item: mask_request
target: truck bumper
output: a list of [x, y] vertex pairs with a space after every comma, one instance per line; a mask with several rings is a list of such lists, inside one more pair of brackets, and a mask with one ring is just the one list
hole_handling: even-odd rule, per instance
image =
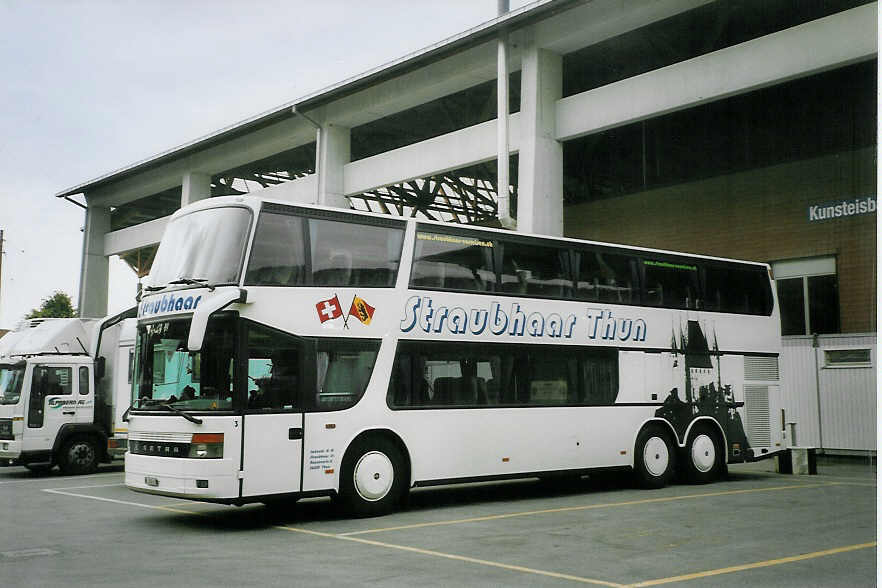
[[19, 460], [21, 456], [21, 441], [9, 440], [0, 440], [0, 466], [19, 465]]

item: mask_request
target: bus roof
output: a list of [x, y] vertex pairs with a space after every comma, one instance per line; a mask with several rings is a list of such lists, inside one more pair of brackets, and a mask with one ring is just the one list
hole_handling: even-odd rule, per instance
[[770, 268], [768, 263], [749, 260], [719, 257], [694, 253], [637, 246], [625, 244], [521, 232], [513, 232], [505, 229], [414, 218], [408, 218], [372, 212], [306, 203], [302, 203], [262, 197], [250, 194], [230, 196], [216, 197], [199, 201], [175, 212], [172, 219], [203, 209], [235, 205], [245, 205], [258, 213], [263, 203], [309, 210], [322, 211], [389, 220], [396, 219], [402, 222], [415, 222], [421, 225], [429, 225], [449, 229], [454, 226], [458, 230], [472, 231], [504, 235], [550, 240], [568, 243], [610, 247], [637, 252], [677, 256], [725, 262], [750, 264]]

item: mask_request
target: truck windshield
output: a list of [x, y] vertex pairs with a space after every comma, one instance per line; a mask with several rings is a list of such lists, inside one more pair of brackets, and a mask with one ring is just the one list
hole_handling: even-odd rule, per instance
[[196, 211], [177, 218], [167, 226], [150, 272], [146, 286], [158, 288], [175, 281], [184, 280], [178, 283], [237, 284], [244, 257], [244, 253], [252, 217], [249, 209], [238, 207], [224, 207]]
[[231, 317], [220, 316], [209, 320], [206, 331], [205, 342], [200, 352], [187, 351], [187, 341], [191, 320], [179, 320], [160, 322], [139, 326], [136, 344], [137, 384], [134, 388], [137, 395], [133, 403], [133, 408], [141, 410], [154, 410], [166, 412], [168, 406], [184, 411], [232, 411], [235, 394], [235, 320]]
[[18, 364], [0, 364], [0, 404], [5, 405], [14, 405], [19, 402], [21, 395], [21, 391], [25, 370], [25, 362]]

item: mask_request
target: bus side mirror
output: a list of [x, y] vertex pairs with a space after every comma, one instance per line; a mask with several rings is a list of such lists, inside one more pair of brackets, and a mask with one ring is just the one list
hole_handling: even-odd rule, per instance
[[203, 343], [206, 328], [208, 320], [211, 314], [226, 307], [230, 304], [236, 302], [240, 302], [244, 303], [247, 299], [247, 292], [238, 288], [223, 289], [225, 290], [218, 289], [217, 293], [207, 300], [202, 301], [193, 314], [188, 338], [187, 349], [192, 352], [200, 351]]
[[105, 374], [106, 364], [106, 360], [104, 356], [96, 357], [94, 369], [96, 381], [103, 379]]

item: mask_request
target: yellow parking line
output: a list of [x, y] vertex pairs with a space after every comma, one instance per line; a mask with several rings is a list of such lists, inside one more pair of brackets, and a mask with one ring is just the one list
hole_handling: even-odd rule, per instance
[[[540, 514], [675, 501], [679, 500], [792, 489], [838, 485], [833, 483], [805, 484], [715, 492], [591, 505], [558, 508], [439, 522], [408, 525], [340, 534], [330, 533], [276, 524], [273, 528], [308, 535], [357, 543], [501, 569], [587, 584], [606, 586], [614, 588], [639, 588], [684, 581], [789, 563], [873, 547], [877, 545], [875, 541], [809, 553], [671, 577], [655, 579], [632, 584], [625, 584], [509, 564], [409, 546], [371, 540], [352, 536], [356, 534], [488, 520]], [[100, 497], [72, 492], [62, 489], [43, 489], [44, 492], [137, 507], [189, 515], [206, 516], [201, 512]]]
[[678, 576], [645, 581], [629, 585], [629, 588], [640, 588], [676, 582], [680, 582], [753, 569], [778, 565], [858, 550], [874, 547], [878, 544], [874, 541], [866, 543], [852, 545], [793, 556], [733, 566]]
[[502, 569], [583, 583], [619, 588], [625, 588], [625, 585], [607, 581], [531, 568], [441, 552], [408, 546], [370, 540], [343, 535], [321, 532], [286, 526], [276, 526], [277, 529], [333, 539], [349, 541], [373, 546], [399, 550], [414, 553]]
[[668, 502], [691, 499], [784, 490], [822, 487], [839, 485], [835, 482], [808, 484], [802, 483], [783, 486], [712, 492], [657, 498], [652, 498], [628, 501], [566, 507], [500, 514], [443, 521], [429, 522], [349, 532], [338, 535], [348, 537], [358, 535], [410, 529], [486, 521], [518, 517], [596, 509]]

